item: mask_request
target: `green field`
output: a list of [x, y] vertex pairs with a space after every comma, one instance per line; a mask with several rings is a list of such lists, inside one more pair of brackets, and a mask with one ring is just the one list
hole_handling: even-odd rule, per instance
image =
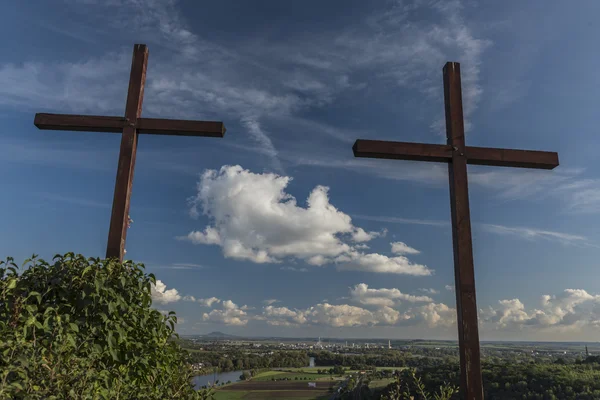
[[386, 378], [384, 379], [372, 380], [369, 384], [369, 388], [372, 389], [376, 389], [383, 388], [387, 386], [395, 380], [392, 378]]
[[[316, 368], [290, 368], [285, 370], [272, 370], [260, 373], [251, 379], [254, 381], [265, 381], [282, 380], [286, 379], [290, 381], [312, 381], [331, 380], [331, 375], [318, 374]], [[338, 377], [334, 376], [334, 380], [341, 379]]]
[[319, 381], [316, 388], [309, 387], [307, 381], [257, 381], [253, 380], [234, 384], [215, 391], [215, 400], [235, 400], [242, 399], [246, 400], [259, 399], [281, 399], [310, 400], [320, 400], [330, 398], [335, 386], [337, 382], [325, 381]]

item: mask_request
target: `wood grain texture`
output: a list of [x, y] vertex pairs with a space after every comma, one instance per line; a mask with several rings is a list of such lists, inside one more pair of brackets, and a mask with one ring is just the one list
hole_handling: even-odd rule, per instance
[[417, 143], [371, 140], [358, 139], [353, 146], [354, 157], [393, 159], [419, 161], [446, 162], [450, 161], [452, 157], [452, 146], [444, 145], [427, 144]]
[[121, 133], [125, 125], [126, 121], [123, 117], [102, 116], [82, 115], [58, 114], [36, 113], [34, 121], [34, 125], [40, 129], [45, 130], [83, 131], [96, 132], [104, 132]]
[[184, 120], [145, 118], [139, 118], [137, 125], [139, 134], [155, 134], [168, 135], [214, 137], [224, 137], [226, 129], [222, 122], [214, 121], [204, 121]]
[[135, 45], [133, 55], [125, 114], [127, 124], [123, 130], [113, 201], [106, 256], [108, 258], [118, 258], [121, 262], [123, 261], [128, 224], [128, 220], [138, 138], [136, 127], [137, 120], [141, 115], [148, 56], [148, 48], [144, 45]]
[[461, 371], [461, 388], [464, 399], [473, 400], [483, 400], [483, 389], [480, 359], [480, 346], [479, 341], [474, 269], [468, 188], [467, 170], [461, 88], [460, 67], [459, 63], [447, 63], [443, 69], [444, 83], [445, 117], [446, 119], [447, 143], [453, 148], [452, 161], [449, 165], [449, 178], [455, 277], [455, 285]]

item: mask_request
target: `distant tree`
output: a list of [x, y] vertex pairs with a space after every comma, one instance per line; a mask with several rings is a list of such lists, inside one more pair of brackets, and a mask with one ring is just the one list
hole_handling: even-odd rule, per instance
[[246, 380], [250, 380], [252, 376], [250, 372], [249, 371], [245, 371], [240, 375], [239, 379], [244, 381]]

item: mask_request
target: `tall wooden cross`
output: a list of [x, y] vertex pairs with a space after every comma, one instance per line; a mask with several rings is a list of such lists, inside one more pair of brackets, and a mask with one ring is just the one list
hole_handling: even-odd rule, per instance
[[36, 113], [34, 123], [39, 129], [56, 130], [85, 131], [122, 133], [119, 158], [108, 239], [106, 258], [117, 258], [122, 262], [125, 250], [125, 243], [129, 219], [129, 210], [138, 138], [138, 134], [155, 134], [193, 136], [224, 137], [225, 129], [223, 122], [141, 118], [142, 105], [148, 58], [148, 47], [143, 44], [136, 44], [134, 47], [125, 112], [125, 117], [78, 115]]
[[463, 398], [470, 400], [482, 400], [483, 396], [475, 285], [467, 175], [467, 164], [544, 169], [552, 169], [559, 165], [558, 153], [550, 152], [474, 147], [465, 145], [460, 72], [460, 63], [448, 62], [443, 69], [445, 110], [447, 145], [443, 145], [367, 140], [357, 140], [353, 146], [354, 156], [359, 157], [440, 162], [448, 162], [450, 191], [456, 298], [461, 374], [461, 387], [464, 394]]

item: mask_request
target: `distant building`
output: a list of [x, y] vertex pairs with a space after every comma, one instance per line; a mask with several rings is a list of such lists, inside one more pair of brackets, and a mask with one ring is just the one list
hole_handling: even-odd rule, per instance
[[391, 342], [392, 341], [388, 340], [388, 349], [389, 349], [393, 348], [391, 346]]
[[316, 388], [317, 387], [316, 382], [308, 382], [308, 387]]

